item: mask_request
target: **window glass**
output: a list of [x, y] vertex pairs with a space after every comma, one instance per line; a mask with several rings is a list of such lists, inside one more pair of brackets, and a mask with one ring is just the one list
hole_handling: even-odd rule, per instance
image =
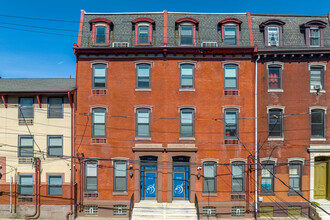
[[19, 136], [19, 156], [22, 157], [33, 157], [34, 154], [33, 149], [34, 144], [33, 137], [34, 136]]
[[52, 175], [48, 177], [48, 195], [62, 195], [62, 176], [60, 175]]
[[185, 110], [181, 110], [181, 137], [192, 137], [194, 136], [193, 131], [193, 110], [187, 109]]
[[244, 163], [240, 162], [236, 162], [232, 164], [232, 193], [244, 193]]
[[85, 191], [97, 191], [98, 189], [98, 179], [97, 166], [97, 162], [91, 161], [89, 161], [85, 163]]
[[24, 196], [32, 196], [33, 194], [33, 176], [31, 175], [19, 175], [19, 195]]
[[323, 68], [319, 67], [311, 67], [310, 74], [310, 89], [323, 89]]
[[318, 109], [316, 109], [311, 111], [311, 136], [314, 137], [324, 137], [324, 110]]
[[268, 70], [269, 74], [268, 79], [269, 83], [268, 84], [268, 88], [273, 89], [280, 89], [281, 87], [281, 67], [269, 67]]
[[127, 172], [126, 167], [126, 162], [124, 161], [117, 161], [116, 163], [115, 161], [114, 173], [114, 177], [115, 177], [114, 181], [115, 181], [114, 191], [127, 191], [127, 179], [126, 174]]
[[272, 174], [274, 174], [274, 164], [266, 163], [262, 163], [261, 172], [261, 192], [269, 193], [270, 192], [274, 192], [274, 188], [273, 184], [274, 182], [274, 178]]
[[[293, 189], [297, 191], [301, 191], [301, 182], [302, 184], [301, 175], [301, 162], [297, 161], [293, 162], [291, 162], [289, 166], [289, 184]], [[294, 190], [289, 190], [292, 191]]]
[[144, 65], [142, 64], [137, 66], [137, 88], [150, 88], [150, 65]]
[[227, 89], [238, 89], [237, 80], [237, 66], [227, 65], [225, 67], [225, 77], [224, 88]]
[[318, 29], [312, 29], [311, 27], [310, 32], [310, 46], [320, 46], [320, 30]]
[[34, 116], [34, 103], [33, 98], [20, 98], [19, 101], [19, 118], [33, 118]]
[[62, 156], [63, 152], [63, 141], [62, 136], [48, 136], [48, 156]]
[[50, 97], [48, 100], [48, 118], [62, 118], [63, 116], [63, 99], [59, 97]]
[[208, 162], [210, 163], [204, 163], [204, 168], [203, 173], [204, 171], [203, 186], [203, 192], [206, 193], [211, 193], [209, 192], [215, 193], [216, 191], [216, 164], [212, 162], [213, 163]]
[[150, 121], [149, 117], [150, 113], [149, 109], [138, 109], [137, 112], [137, 136], [140, 137], [149, 137], [150, 135]]
[[194, 76], [193, 72], [194, 70], [194, 66], [192, 65], [181, 65], [181, 88], [193, 88], [194, 86]]
[[224, 44], [227, 45], [236, 45], [237, 43], [237, 39], [236, 34], [237, 28], [238, 27], [234, 26], [225, 25], [224, 28]]
[[268, 27], [268, 46], [279, 46], [279, 28], [277, 27]]
[[149, 26], [139, 26], [138, 29], [138, 43], [141, 44], [149, 44]]
[[268, 128], [269, 136], [272, 137], [282, 137], [282, 110], [280, 109], [270, 109], [269, 112], [269, 124]]
[[195, 26], [191, 25], [180, 25], [180, 44], [183, 45], [193, 45], [193, 27]]
[[106, 65], [99, 64], [95, 64], [94, 66], [93, 64], [93, 88], [106, 88]]
[[105, 109], [93, 109], [93, 137], [105, 137], [106, 135], [106, 113]]
[[105, 44], [106, 42], [106, 36], [105, 38], [106, 31], [106, 27], [104, 26], [96, 26], [96, 42], [94, 43], [99, 44]]
[[234, 138], [238, 136], [237, 115], [237, 111], [235, 110], [226, 110], [225, 113], [225, 138]]

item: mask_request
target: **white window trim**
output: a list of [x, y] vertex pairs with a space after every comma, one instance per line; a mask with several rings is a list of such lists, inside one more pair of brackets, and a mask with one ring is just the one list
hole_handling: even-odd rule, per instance
[[91, 61], [90, 64], [91, 64], [91, 68], [93, 68], [93, 65], [98, 64], [102, 64], [106, 65], [106, 69], [108, 69], [109, 62], [108, 61], [98, 60], [94, 60], [96, 61]]
[[219, 163], [219, 159], [215, 158], [203, 158], [205, 159], [201, 159], [201, 163], [210, 162], [214, 162]]
[[232, 105], [227, 105], [222, 107], [222, 111], [224, 114], [225, 110], [230, 109], [234, 109], [238, 111], [239, 114], [240, 112], [241, 107], [240, 106]]
[[303, 164], [304, 166], [305, 158], [297, 157], [290, 157], [292, 158], [288, 158], [288, 163], [290, 163], [294, 161], [298, 161], [302, 162], [302, 166]]
[[261, 162], [271, 161], [275, 163], [276, 165], [278, 160], [279, 159], [275, 158], [270, 157], [272, 158], [266, 157], [262, 158], [260, 158], [260, 162], [263, 163]]
[[236, 61], [232, 61], [228, 60], [229, 61], [223, 61], [222, 64], [222, 68], [224, 69], [226, 65], [235, 65], [239, 68], [237, 69], [240, 69], [240, 62]]
[[247, 159], [241, 158], [232, 158], [231, 160], [230, 158], [230, 163], [239, 162], [244, 162], [246, 164], [247, 163]]
[[320, 66], [324, 68], [324, 71], [326, 71], [326, 68], [327, 64], [326, 63], [318, 62], [311, 62], [313, 63], [308, 63], [308, 69], [310, 72], [312, 66], [313, 67], [320, 67]]
[[269, 110], [274, 109], [281, 109], [284, 115], [285, 111], [285, 106], [271, 105], [273, 106], [267, 106], [267, 115], [269, 112]]
[[112, 159], [111, 157], [112, 165], [114, 165], [114, 162], [117, 161], [126, 161], [127, 165], [129, 165], [129, 158], [125, 157], [113, 157]]
[[134, 62], [135, 66], [136, 69], [138, 67], [136, 66], [143, 64], [150, 65], [150, 70], [153, 66], [154, 62], [146, 60], [139, 60], [141, 61], [136, 61]]
[[195, 61], [189, 60], [185, 60], [187, 61], [179, 61], [178, 64], [178, 68], [181, 69], [181, 65], [188, 64], [193, 65], [195, 69], [196, 67], [197, 62]]
[[314, 110], [319, 109], [324, 110], [324, 113], [327, 114], [327, 107], [321, 106], [310, 106], [309, 109], [309, 114], [311, 114], [311, 111]]
[[194, 114], [196, 114], [196, 106], [189, 105], [185, 105], [183, 106], [178, 106], [178, 113], [180, 113], [182, 109], [193, 109], [194, 110]]
[[146, 105], [135, 105], [134, 108], [134, 113], [136, 113], [137, 109], [149, 109], [151, 114], [153, 107], [154, 106]]
[[271, 62], [266, 62], [266, 67], [268, 71], [270, 65], [271, 66], [281, 66], [282, 71], [284, 68], [284, 63], [283, 62], [273, 61]]
[[92, 114], [93, 109], [97, 108], [101, 108], [106, 109], [106, 113], [108, 113], [108, 106], [104, 105], [94, 105], [92, 106], [88, 106], [90, 107], [90, 111]]

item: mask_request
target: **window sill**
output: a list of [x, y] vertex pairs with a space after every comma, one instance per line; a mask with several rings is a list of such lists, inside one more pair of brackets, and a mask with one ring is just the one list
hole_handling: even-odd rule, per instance
[[151, 137], [135, 137], [135, 141], [151, 141]]
[[268, 92], [279, 92], [283, 93], [285, 91], [282, 89], [268, 89]]
[[310, 141], [326, 141], [326, 138], [310, 138]]
[[[318, 92], [316, 90], [312, 89], [310, 89], [310, 93], [316, 93]], [[318, 93], [326, 93], [326, 90], [320, 90]]]
[[135, 44], [135, 46], [153, 46], [152, 43], [148, 43], [150, 44]]
[[195, 92], [195, 89], [193, 88], [181, 88], [180, 87], [179, 92]]
[[266, 140], [271, 141], [284, 141], [284, 137], [270, 137]]
[[266, 192], [263, 193], [262, 191], [260, 194], [260, 196], [275, 196], [275, 193], [273, 192], [268, 193]]
[[217, 193], [202, 193], [202, 197], [217, 197], [218, 196]]
[[[297, 193], [293, 192], [288, 192], [288, 196], [299, 196]], [[300, 193], [301, 193], [301, 191], [297, 191]]]
[[150, 92], [153, 90], [150, 88], [136, 88], [135, 91], [138, 92]]
[[92, 46], [100, 47], [103, 46], [111, 46], [108, 44], [92, 44]]
[[112, 195], [115, 196], [127, 196], [128, 194], [128, 192], [113, 192]]
[[179, 140], [182, 141], [195, 141], [195, 137], [180, 137]]

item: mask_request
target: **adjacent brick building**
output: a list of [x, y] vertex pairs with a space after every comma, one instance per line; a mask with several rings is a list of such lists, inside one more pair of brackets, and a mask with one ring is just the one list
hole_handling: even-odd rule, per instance
[[192, 203], [199, 201], [199, 215], [220, 217], [241, 216], [249, 217], [253, 216], [254, 184], [252, 165], [253, 160], [249, 153], [253, 154], [254, 132], [254, 64], [252, 60], [256, 48], [253, 45], [250, 18], [247, 14], [217, 14], [171, 13], [166, 11], [159, 13], [113, 13], [95, 14], [82, 11], [78, 42], [74, 47], [77, 60], [76, 83], [77, 87], [76, 132], [76, 153], [80, 158], [77, 164], [77, 194], [78, 216], [90, 215], [127, 217], [132, 211], [132, 205], [143, 204], [141, 200], [152, 200], [156, 203], [173, 203], [182, 200]]
[[8, 218], [23, 218], [27, 215], [35, 215], [45, 219], [63, 219], [70, 210], [70, 203], [73, 204], [71, 165], [71, 151], [73, 144], [72, 134], [73, 122], [73, 92], [75, 83], [75, 79], [0, 79], [0, 149], [0, 163], [1, 167], [0, 186], [1, 190], [0, 201], [1, 217]]

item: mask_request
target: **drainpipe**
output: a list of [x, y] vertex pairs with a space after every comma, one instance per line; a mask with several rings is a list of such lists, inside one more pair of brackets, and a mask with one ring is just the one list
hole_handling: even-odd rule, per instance
[[255, 128], [255, 132], [254, 130], [255, 136], [255, 153], [254, 157], [255, 169], [255, 208], [255, 219], [257, 219], [258, 205], [257, 196], [258, 198], [258, 163], [258, 142], [257, 123], [258, 110], [257, 105], [258, 104], [257, 99], [258, 98], [257, 93], [258, 90], [257, 85], [258, 76], [257, 65], [260, 58], [260, 55], [258, 55], [258, 57], [255, 61], [255, 90], [254, 94], [255, 104], [254, 108]]
[[34, 214], [30, 215], [25, 215], [25, 218], [28, 219], [32, 218], [33, 216], [37, 215], [38, 207], [38, 167], [39, 163], [38, 162], [38, 158], [36, 158], [34, 159], [35, 165], [35, 210]]
[[14, 190], [14, 213], [16, 213], [16, 206], [17, 202], [16, 204], [17, 198], [17, 178], [18, 180], [17, 174], [17, 170], [15, 167], [15, 175]]
[[40, 168], [41, 162], [39, 158], [37, 158], [38, 166], [38, 184], [37, 203], [38, 201], [37, 214], [35, 216], [27, 217], [25, 218], [30, 219], [38, 219], [40, 216], [40, 209], [41, 203], [40, 205], [41, 189], [41, 170]]
[[10, 213], [12, 213], [12, 188], [13, 178], [11, 175], [10, 180]]
[[73, 115], [74, 117], [73, 110], [74, 110], [73, 107], [74, 106], [72, 103], [71, 110], [71, 170], [70, 187], [70, 210], [66, 215], [66, 219], [69, 220], [69, 216], [73, 214], [73, 177], [74, 173], [73, 166], [73, 154], [74, 156], [73, 149], [74, 146], [73, 141]]

